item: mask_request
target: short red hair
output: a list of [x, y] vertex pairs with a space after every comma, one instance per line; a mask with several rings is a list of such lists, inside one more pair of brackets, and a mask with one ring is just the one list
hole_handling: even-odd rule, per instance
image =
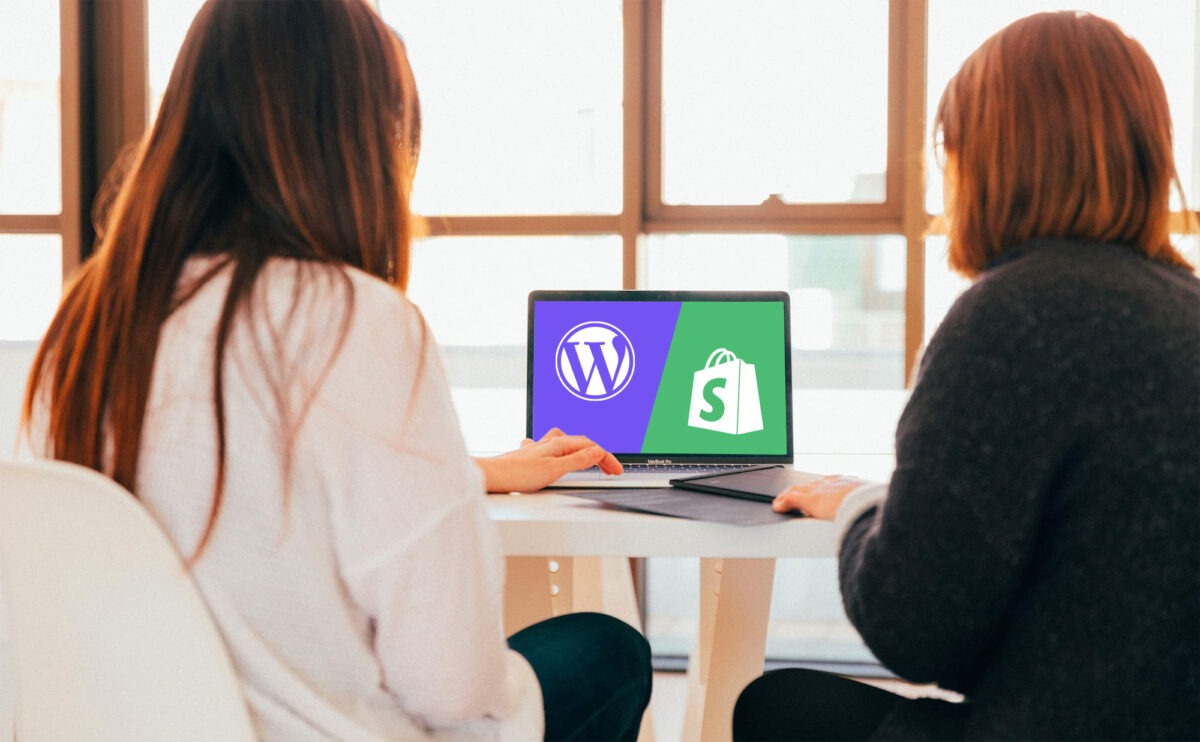
[[965, 61], [942, 95], [935, 118], [935, 136], [944, 148], [951, 186], [947, 206], [950, 267], [970, 277], [980, 273], [995, 256], [1034, 237], [1054, 237], [1133, 245], [1155, 260], [1191, 268], [1168, 239], [1170, 184], [1182, 191], [1174, 165], [1171, 124], [1165, 89], [1153, 63], [1143, 47], [1112, 22], [1087, 13], [1066, 11], [1036, 14], [1017, 21], [991, 36]]

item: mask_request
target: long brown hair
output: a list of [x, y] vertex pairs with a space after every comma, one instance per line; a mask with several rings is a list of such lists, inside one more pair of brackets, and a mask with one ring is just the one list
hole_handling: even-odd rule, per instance
[[47, 454], [104, 472], [134, 493], [142, 430], [160, 330], [170, 313], [198, 287], [181, 297], [176, 289], [186, 260], [200, 254], [219, 255], [232, 277], [218, 325], [213, 381], [218, 467], [210, 516], [193, 559], [204, 549], [219, 512], [225, 472], [226, 438], [221, 370], [233, 318], [250, 310], [249, 294], [265, 262], [274, 257], [358, 268], [403, 288], [407, 284], [411, 230], [408, 199], [419, 146], [420, 116], [414, 80], [401, 41], [362, 0], [269, 1], [265, 0], [209, 0], [195, 18], [179, 53], [156, 120], [134, 154], [126, 176], [109, 203], [94, 253], [71, 283], [36, 355], [24, 402], [22, 423], [27, 432], [34, 412], [45, 402]]
[[1171, 122], [1164, 86], [1146, 50], [1110, 21], [1085, 13], [1067, 11], [1036, 14], [1016, 21], [987, 39], [964, 63], [942, 95], [935, 118], [935, 140], [940, 137], [952, 190], [947, 207], [950, 265], [960, 272], [973, 277], [1004, 250], [1036, 237], [1057, 237], [1134, 245], [1152, 259], [1190, 268], [1168, 239], [1170, 184], [1183, 196], [1173, 158]]

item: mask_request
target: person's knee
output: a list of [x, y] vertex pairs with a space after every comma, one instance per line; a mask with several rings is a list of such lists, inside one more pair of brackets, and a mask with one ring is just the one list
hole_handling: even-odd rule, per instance
[[735, 705], [733, 715], [733, 739], [738, 740], [801, 740], [868, 739], [901, 697], [879, 688], [837, 675], [804, 668], [787, 668], [766, 673], [750, 683], [741, 693]]
[[735, 704], [734, 713], [735, 729], [739, 722], [761, 717], [765, 713], [778, 710], [781, 698], [791, 695], [794, 688], [801, 685], [805, 677], [806, 670], [790, 668], [780, 670], [768, 671], [748, 684], [742, 691]]
[[652, 675], [650, 645], [642, 634], [625, 622], [606, 614], [584, 612], [560, 616], [563, 630], [589, 637], [596, 659], [604, 664], [627, 668], [634, 677], [649, 686]]
[[541, 684], [546, 707], [547, 739], [633, 739], [651, 694], [652, 676], [649, 644], [640, 633], [627, 624], [610, 616], [594, 613], [575, 613], [552, 618], [527, 628], [510, 639], [510, 643], [529, 659]]

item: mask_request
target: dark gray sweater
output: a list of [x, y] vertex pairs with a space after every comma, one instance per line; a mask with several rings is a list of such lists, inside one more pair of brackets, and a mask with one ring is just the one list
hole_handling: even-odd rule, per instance
[[1036, 241], [1010, 252], [957, 301], [929, 345], [910, 401], [899, 422], [896, 441], [897, 467], [882, 506], [867, 513], [848, 530], [840, 554], [840, 577], [846, 611], [873, 653], [899, 676], [960, 691], [969, 699], [963, 707], [905, 704], [884, 722], [879, 738], [959, 737], [969, 739], [1200, 739], [1200, 281], [1188, 272], [1158, 264], [1126, 246]]

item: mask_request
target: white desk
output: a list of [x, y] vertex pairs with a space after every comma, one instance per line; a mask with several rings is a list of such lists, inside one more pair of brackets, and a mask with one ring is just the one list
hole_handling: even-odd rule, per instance
[[[580, 610], [595, 610], [612, 614], [641, 629], [627, 557], [700, 557], [700, 633], [689, 663], [689, 683], [682, 739], [715, 742], [730, 739], [733, 704], [745, 684], [762, 673], [775, 560], [786, 557], [830, 557], [833, 552], [833, 529], [830, 523], [803, 519], [763, 526], [741, 527], [620, 511], [593, 502], [560, 494], [490, 495], [488, 502], [491, 519], [497, 523], [508, 564], [505, 626], [509, 633], [550, 616]], [[649, 722], [643, 724], [642, 740], [652, 739]]]

